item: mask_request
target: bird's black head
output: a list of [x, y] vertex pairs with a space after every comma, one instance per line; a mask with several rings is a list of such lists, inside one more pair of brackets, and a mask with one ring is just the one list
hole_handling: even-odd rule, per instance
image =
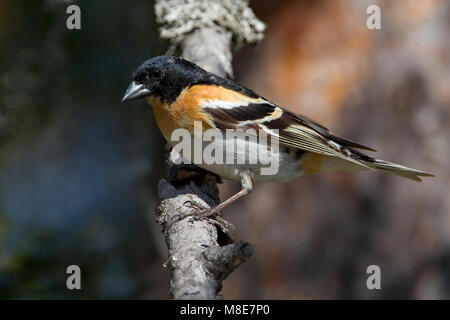
[[157, 98], [169, 104], [172, 103], [183, 89], [199, 82], [203, 81], [212, 75], [196, 65], [186, 60], [180, 58], [169, 56], [158, 56], [148, 60], [138, 67], [132, 75], [132, 80], [121, 102], [147, 97], [152, 97]]

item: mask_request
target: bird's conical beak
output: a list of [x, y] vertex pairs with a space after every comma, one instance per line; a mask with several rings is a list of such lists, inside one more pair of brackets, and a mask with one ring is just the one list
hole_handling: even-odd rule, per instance
[[122, 102], [138, 99], [150, 94], [151, 93], [149, 89], [145, 88], [144, 84], [139, 84], [134, 81], [132, 81], [129, 86], [124, 95], [122, 99]]

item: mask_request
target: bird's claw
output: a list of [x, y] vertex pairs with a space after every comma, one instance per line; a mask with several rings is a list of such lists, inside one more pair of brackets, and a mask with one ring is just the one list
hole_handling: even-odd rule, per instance
[[183, 213], [175, 215], [171, 220], [169, 226], [166, 228], [168, 229], [175, 223], [180, 221], [186, 218], [190, 217], [189, 222], [199, 221], [205, 219], [211, 218], [210, 221], [211, 222], [220, 228], [221, 231], [233, 242], [235, 238], [236, 231], [234, 226], [223, 219], [221, 211], [219, 207], [209, 208], [190, 201], [187, 201], [183, 204], [195, 210], [188, 213]]

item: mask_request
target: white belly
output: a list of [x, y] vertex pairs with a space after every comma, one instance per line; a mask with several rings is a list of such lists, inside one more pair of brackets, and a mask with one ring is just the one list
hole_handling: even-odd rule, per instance
[[221, 139], [216, 138], [211, 141], [196, 140], [192, 139], [190, 144], [181, 149], [174, 144], [174, 148], [171, 153], [172, 161], [176, 163], [177, 155], [181, 155], [185, 163], [193, 163], [204, 169], [214, 173], [224, 178], [239, 181], [241, 178], [240, 173], [244, 170], [249, 170], [253, 172], [255, 181], [283, 181], [292, 179], [301, 175], [299, 156], [293, 151], [283, 147], [273, 148], [262, 145], [253, 140], [236, 138], [231, 140], [224, 137]]

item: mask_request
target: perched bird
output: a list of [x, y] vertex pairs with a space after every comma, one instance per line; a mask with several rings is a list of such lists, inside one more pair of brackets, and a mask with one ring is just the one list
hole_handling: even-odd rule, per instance
[[[278, 150], [264, 145], [270, 156], [277, 156], [279, 168], [274, 174], [268, 175], [260, 174], [261, 163], [195, 163], [199, 166], [224, 178], [241, 181], [242, 190], [215, 207], [207, 210], [202, 210], [207, 214], [215, 214], [236, 200], [247, 194], [252, 190], [255, 181], [285, 181], [305, 174], [326, 171], [348, 171], [373, 170], [392, 173], [416, 181], [421, 181], [421, 176], [430, 178], [431, 174], [386, 161], [373, 158], [355, 149], [375, 151], [371, 148], [335, 135], [323, 126], [303, 116], [289, 111], [265, 99], [251, 90], [231, 80], [217, 76], [184, 59], [170, 56], [157, 56], [146, 61], [132, 74], [132, 81], [123, 97], [122, 101], [144, 98], [153, 108], [156, 121], [163, 135], [169, 144], [176, 145], [170, 138], [174, 130], [182, 128], [193, 134], [195, 121], [200, 122], [202, 130], [211, 129], [221, 133], [231, 129], [253, 129], [257, 132], [263, 132], [272, 137], [276, 137], [279, 143]], [[261, 141], [253, 142], [255, 148], [247, 148], [244, 155], [250, 158], [256, 158]], [[229, 150], [225, 147], [224, 153], [235, 159], [239, 156], [236, 149]], [[193, 155], [186, 160], [192, 161]]]

